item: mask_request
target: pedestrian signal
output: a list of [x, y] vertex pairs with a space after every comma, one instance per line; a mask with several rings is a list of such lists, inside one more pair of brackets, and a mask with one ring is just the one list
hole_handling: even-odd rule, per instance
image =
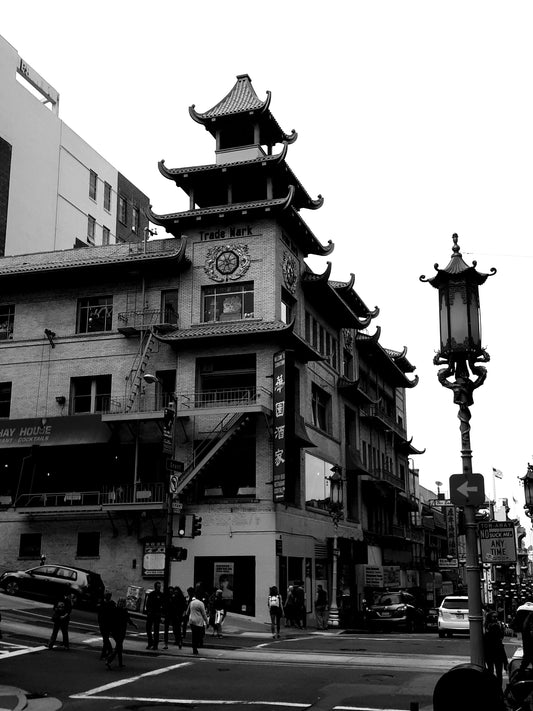
[[194, 515], [193, 514], [192, 531], [192, 536], [193, 538], [201, 535], [202, 531], [202, 517]]
[[172, 546], [170, 552], [170, 558], [172, 561], [179, 562], [186, 560], [188, 552], [186, 548]]

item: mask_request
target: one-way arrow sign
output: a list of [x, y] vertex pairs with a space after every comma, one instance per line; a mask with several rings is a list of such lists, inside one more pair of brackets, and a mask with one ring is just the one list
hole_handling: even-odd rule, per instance
[[464, 474], [455, 474], [450, 476], [449, 484], [450, 492], [450, 499], [453, 504], [457, 506], [480, 506], [485, 502], [484, 480], [482, 475], [478, 473], [473, 473], [468, 476]]

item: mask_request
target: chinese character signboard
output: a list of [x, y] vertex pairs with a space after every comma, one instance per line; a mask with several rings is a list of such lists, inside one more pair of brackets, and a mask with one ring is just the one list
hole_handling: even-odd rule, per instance
[[273, 429], [273, 498], [275, 502], [281, 502], [285, 500], [285, 495], [288, 453], [288, 443], [290, 442], [291, 424], [294, 420], [293, 413], [293, 401], [287, 379], [287, 375], [290, 371], [290, 352], [281, 351], [274, 354], [273, 367], [273, 412], [274, 416]]
[[448, 555], [454, 558], [458, 558], [457, 539], [457, 526], [455, 506], [446, 506], [444, 510], [445, 514], [447, 543], [448, 545]]
[[512, 563], [516, 562], [515, 530], [513, 524], [505, 521], [491, 521], [479, 523], [479, 534], [481, 546], [482, 563]]

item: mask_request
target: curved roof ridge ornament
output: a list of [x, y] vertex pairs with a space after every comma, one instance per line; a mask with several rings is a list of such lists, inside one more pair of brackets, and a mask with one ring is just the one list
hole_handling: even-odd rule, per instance
[[296, 193], [296, 189], [294, 185], [289, 185], [289, 192], [282, 206], [283, 211], [284, 210], [290, 207]]
[[262, 107], [259, 112], [262, 113], [266, 113], [269, 109], [272, 95], [270, 90], [266, 90], [267, 97]]
[[308, 208], [314, 210], [319, 209], [324, 203], [324, 199], [323, 197], [320, 193], [317, 198], [318, 199], [311, 199]]
[[148, 220], [153, 223], [159, 226], [165, 226], [165, 224], [162, 220], [160, 216], [153, 212], [151, 203], [147, 208], [142, 208], [145, 215]]
[[419, 381], [419, 376], [415, 375], [412, 381], [408, 379], [406, 375], [404, 374], [405, 379], [406, 383], [406, 387], [411, 388], [415, 387], [418, 383]]
[[376, 326], [376, 330], [374, 334], [370, 336], [368, 338], [376, 343], [378, 343], [381, 335], [381, 326]]
[[288, 144], [292, 144], [296, 141], [298, 137], [298, 133], [293, 129], [292, 129], [290, 134], [289, 134], [282, 132], [283, 140], [287, 142]]
[[194, 121], [200, 124], [204, 123], [202, 119], [201, 118], [201, 114], [198, 113], [195, 109], [195, 104], [192, 104], [189, 108], [188, 110], [191, 117]]
[[372, 319], [376, 318], [380, 313], [380, 308], [377, 306], [375, 306], [373, 311], [370, 312], [369, 315], [371, 318]]
[[[484, 283], [488, 277], [497, 273], [497, 269], [493, 267], [490, 269], [490, 273], [481, 273], [476, 270], [477, 261], [473, 259], [472, 266], [469, 266], [463, 259], [458, 242], [458, 233], [453, 233], [452, 238], [454, 244], [452, 248], [452, 254], [450, 262], [444, 269], [440, 269], [438, 263], [433, 264], [437, 274], [429, 278], [424, 275], [419, 276], [420, 281], [429, 283], [437, 289], [443, 283], [448, 282], [461, 274], [461, 277], [467, 276], [473, 283], [480, 285]], [[464, 272], [469, 272], [466, 276]]]
[[276, 163], [280, 163], [284, 161], [286, 157], [288, 150], [288, 142], [284, 140], [283, 143], [283, 147], [279, 154], [276, 154], [274, 157]]
[[171, 173], [167, 167], [166, 169], [165, 160], [166, 159], [161, 159], [158, 163], [158, 167], [159, 171], [165, 178], [173, 180], [173, 177]]

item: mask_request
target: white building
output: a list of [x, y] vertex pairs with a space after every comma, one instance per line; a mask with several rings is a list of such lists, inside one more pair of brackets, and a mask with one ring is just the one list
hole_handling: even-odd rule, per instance
[[109, 163], [59, 118], [59, 93], [22, 59], [14, 48], [0, 35], [0, 256], [72, 248], [75, 244], [81, 246], [141, 240], [148, 223], [143, 211], [149, 204], [148, 197], [129, 182]]

